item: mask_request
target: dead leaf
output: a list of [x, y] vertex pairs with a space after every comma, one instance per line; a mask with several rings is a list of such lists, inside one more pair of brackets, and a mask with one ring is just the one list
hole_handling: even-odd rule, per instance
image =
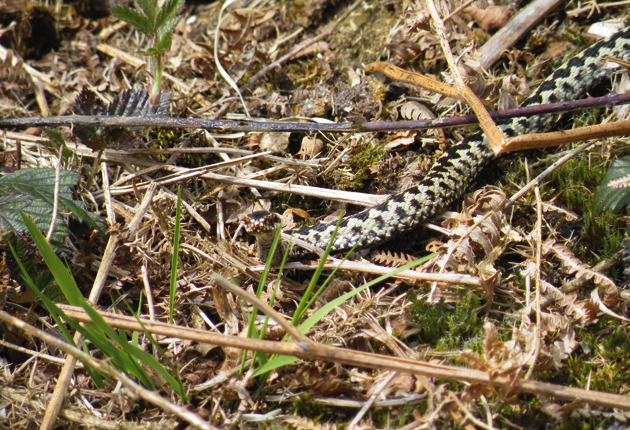
[[288, 148], [289, 142], [290, 133], [286, 132], [268, 132], [263, 134], [260, 140], [259, 147], [261, 151], [270, 151], [276, 154], [285, 153], [286, 149]]
[[295, 155], [305, 157], [311, 159], [315, 158], [322, 150], [324, 144], [322, 140], [315, 137], [305, 136], [302, 140], [300, 151]]
[[484, 9], [478, 8], [474, 4], [464, 9], [464, 11], [470, 15], [481, 28], [488, 32], [501, 28], [508, 22], [512, 14], [511, 10], [505, 6], [499, 6], [491, 5]]

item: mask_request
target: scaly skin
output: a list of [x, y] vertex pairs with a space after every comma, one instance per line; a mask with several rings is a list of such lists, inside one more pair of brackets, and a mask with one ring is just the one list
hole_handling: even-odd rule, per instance
[[[460, 198], [481, 171], [495, 156], [483, 134], [479, 133], [466, 139], [453, 147], [439, 158], [425, 177], [416, 185], [378, 205], [344, 218], [337, 233], [333, 246], [333, 252], [346, 251], [358, 243], [360, 248], [376, 245], [415, 228], [428, 219], [444, 211], [451, 203]], [[615, 71], [605, 67], [601, 59], [607, 56], [625, 60], [630, 60], [630, 27], [607, 39], [600, 41], [571, 59], [549, 76], [521, 106], [527, 106], [571, 100], [581, 97], [592, 87], [611, 75]], [[546, 131], [553, 123], [557, 115], [547, 114], [529, 118], [515, 118], [498, 126], [508, 137], [529, 133]], [[293, 236], [306, 241], [324, 249], [331, 239], [336, 223], [332, 222], [302, 228], [293, 232]]]

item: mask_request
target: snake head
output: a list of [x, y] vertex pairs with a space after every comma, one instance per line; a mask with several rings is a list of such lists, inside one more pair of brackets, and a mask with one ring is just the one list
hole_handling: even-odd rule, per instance
[[282, 227], [282, 219], [278, 214], [265, 211], [256, 211], [246, 216], [244, 220], [246, 232], [255, 236], [259, 234], [275, 233], [277, 229]]
[[[264, 262], [267, 260], [275, 235], [278, 229], [282, 228], [282, 219], [278, 214], [265, 211], [258, 211], [250, 214], [245, 217], [244, 222], [246, 232], [256, 237], [257, 245], [257, 254], [260, 260]], [[285, 245], [282, 239], [278, 243], [272, 262], [275, 265], [280, 264], [284, 254]]]

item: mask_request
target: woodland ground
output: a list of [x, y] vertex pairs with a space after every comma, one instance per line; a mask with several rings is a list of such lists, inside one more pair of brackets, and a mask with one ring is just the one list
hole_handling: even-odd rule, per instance
[[[500, 158], [477, 179], [466, 198], [423, 227], [354, 258], [372, 265], [393, 268], [438, 251], [441, 255], [413, 270], [455, 275], [441, 284], [407, 278], [387, 279], [337, 305], [305, 333], [314, 342], [359, 351], [489, 372], [493, 374], [627, 396], [630, 382], [630, 345], [624, 289], [627, 282], [621, 252], [629, 218], [624, 211], [597, 213], [593, 208], [593, 193], [610, 163], [628, 151], [627, 138], [604, 139], [557, 170], [541, 184], [539, 198], [532, 190], [507, 210], [495, 209], [571, 148], [531, 151]], [[174, 174], [173, 181], [159, 186], [136, 234], [120, 243], [97, 307], [102, 311], [128, 313], [126, 304], [145, 317], [167, 322], [177, 189], [182, 197], [181, 234], [174, 309], [175, 325], [245, 338], [252, 306], [216, 285], [210, 274], [217, 273], [254, 293], [262, 275], [252, 239], [238, 229], [243, 215], [263, 209], [285, 214], [287, 225], [305, 225], [362, 209], [327, 199], [326, 189], [373, 194], [395, 194], [411, 186], [449, 146], [477, 130], [476, 125], [430, 132], [320, 133], [212, 132], [192, 129], [157, 127], [132, 130], [138, 138], [130, 145], [108, 146], [102, 155], [80, 144], [68, 128], [57, 128], [69, 149], [61, 155], [63, 169], [80, 174], [71, 193], [90, 212], [106, 220], [108, 192], [117, 223], [109, 232], [127, 229], [147, 191], [146, 184]], [[528, 393], [487, 387], [460, 379], [434, 378], [321, 360], [298, 360], [260, 376], [239, 376], [242, 349], [156, 335], [164, 356], [139, 332], [139, 344], [163, 363], [170, 358], [191, 398], [185, 402], [156, 372], [148, 372], [159, 394], [220, 428], [347, 428], [354, 418], [354, 428], [625, 428], [628, 416], [619, 410]], [[354, 3], [325, 0], [232, 2], [221, 26], [218, 49], [221, 64], [240, 87], [250, 116], [262, 119], [300, 118], [304, 121], [365, 122], [462, 115], [471, 111], [465, 104], [362, 70], [373, 61], [386, 61], [448, 82], [448, 67], [423, 3], [362, 1], [335, 29], [263, 76], [247, 82], [265, 66], [281, 58], [296, 45], [324, 33]], [[11, 64], [11, 53], [0, 67], [0, 118], [71, 115], [78, 92], [87, 87], [107, 103], [126, 89], [146, 89], [147, 69], [141, 50], [148, 50], [148, 37], [97, 8], [97, 2], [23, 4], [18, 1], [0, 5], [0, 45], [15, 52], [31, 69]], [[484, 73], [469, 69], [477, 93], [498, 109], [517, 105], [560, 64], [597, 39], [585, 33], [592, 23], [627, 16], [625, 5], [589, 9], [590, 3], [566, 2], [548, 14]], [[162, 90], [170, 92], [173, 117], [244, 119], [244, 106], [216, 68], [213, 50], [221, 3], [187, 3], [172, 38]], [[17, 429], [39, 427], [66, 354], [5, 324], [0, 349], [0, 425]], [[186, 422], [106, 379], [100, 389], [83, 368], [76, 369], [56, 428], [188, 428]], [[59, 251], [85, 298], [89, 295], [110, 234], [94, 232], [74, 220]], [[16, 171], [19, 148], [22, 169], [56, 167], [60, 152], [41, 127], [10, 129], [0, 142], [0, 167], [6, 176]], [[45, 308], [30, 294], [4, 240], [0, 265], [3, 310], [51, 333], [60, 333]], [[480, 48], [503, 23], [504, 13], [518, 14], [524, 6], [511, 3], [482, 11], [461, 11], [446, 23], [455, 56]], [[314, 197], [223, 183], [210, 176], [182, 177], [188, 170], [244, 156], [217, 152], [217, 147], [274, 152], [275, 158], [259, 158], [211, 171], [215, 174], [320, 188]], [[283, 276], [272, 307], [290, 321], [314, 272], [293, 270]], [[378, 277], [364, 269], [340, 271], [306, 317], [330, 301]], [[560, 128], [615, 119], [614, 112], [601, 109], [563, 116]], [[40, 280], [46, 268], [28, 235], [24, 235], [24, 252]], [[278, 270], [271, 270], [260, 297], [268, 303], [276, 284]], [[265, 338], [278, 341], [286, 332], [271, 322]], [[470, 236], [457, 243], [477, 220], [494, 211]], [[443, 17], [460, 6], [459, 1], [441, 3]], [[548, 306], [535, 313], [536, 287]], [[611, 261], [605, 274], [596, 274], [590, 267]], [[592, 93], [599, 96], [610, 90], [610, 82]], [[2, 223], [4, 238], [16, 236]], [[538, 244], [542, 251], [542, 263], [535, 259]], [[368, 398], [377, 402], [363, 410]]]

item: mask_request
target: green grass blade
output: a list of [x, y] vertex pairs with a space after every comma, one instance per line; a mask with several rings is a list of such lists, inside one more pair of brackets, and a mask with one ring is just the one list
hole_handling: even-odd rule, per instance
[[[76, 306], [82, 307], [94, 323], [81, 328], [78, 324], [71, 324], [65, 316], [64, 320], [97, 346], [103, 353], [112, 358], [112, 362], [122, 370], [137, 377], [147, 387], [153, 390], [153, 384], [144, 370], [135, 362], [133, 358], [123, 352], [128, 354], [132, 352], [125, 338], [115, 331], [87, 302], [78, 288], [73, 277], [56, 255], [38, 228], [28, 217], [23, 215], [24, 221], [31, 235], [43, 258], [69, 303]], [[107, 340], [106, 335], [116, 341], [123, 350], [118, 349]], [[45, 297], [44, 301], [48, 305], [55, 305]], [[64, 315], [59, 309], [60, 315]]]
[[[301, 333], [305, 333], [324, 317], [328, 313], [348, 300], [364, 290], [385, 280], [405, 270], [407, 270], [422, 264], [435, 256], [437, 254], [432, 254], [421, 259], [409, 263], [365, 284], [350, 292], [328, 303], [314, 313], [304, 322], [297, 328]], [[295, 357], [283, 356], [278, 356], [268, 361], [266, 365], [259, 368], [255, 371], [253, 376], [258, 376], [282, 366], [297, 360]]]
[[[276, 231], [266, 262], [265, 267], [262, 273], [256, 292], [256, 297], [260, 298], [265, 285], [270, 270], [271, 270], [273, 259], [281, 237], [282, 230], [281, 228]], [[249, 317], [249, 321], [247, 337], [256, 339], [260, 338], [260, 335], [255, 328], [255, 323], [258, 311], [257, 307], [254, 307]], [[247, 351], [243, 351], [240, 374], [241, 376], [244, 373]], [[261, 353], [255, 353], [255, 357], [258, 361], [260, 363], [266, 362], [266, 356]]]
[[[134, 340], [132, 347], [137, 349], [143, 353], [137, 357], [146, 365], [150, 367], [163, 376], [175, 391], [187, 402], [189, 397], [185, 392], [184, 387], [176, 367], [168, 357], [159, 344], [148, 330], [139, 317], [137, 312], [133, 311], [127, 302], [125, 301], [128, 310], [135, 318], [142, 328], [143, 332], [147, 337], [151, 343], [158, 351], [160, 355], [168, 364], [171, 370], [172, 374], [167, 371], [165, 367], [152, 356], [144, 351], [139, 349], [138, 344], [138, 339], [136, 330], [133, 332]], [[148, 357], [145, 362], [145, 356], [145, 353]]]
[[181, 221], [181, 189], [178, 189], [177, 198], [175, 222], [175, 227], [173, 245], [172, 259], [170, 279], [169, 309], [169, 323], [173, 325], [174, 306], [177, 283], [177, 273], [179, 249], [179, 244], [181, 228], [180, 219]]
[[329, 241], [324, 253], [320, 259], [318, 266], [312, 277], [310, 282], [296, 310], [292, 319], [292, 324], [296, 325], [308, 308], [307, 305], [311, 299], [312, 293], [320, 277], [325, 265], [327, 258], [331, 251], [335, 238], [344, 215], [343, 210], [339, 216], [336, 226]]

